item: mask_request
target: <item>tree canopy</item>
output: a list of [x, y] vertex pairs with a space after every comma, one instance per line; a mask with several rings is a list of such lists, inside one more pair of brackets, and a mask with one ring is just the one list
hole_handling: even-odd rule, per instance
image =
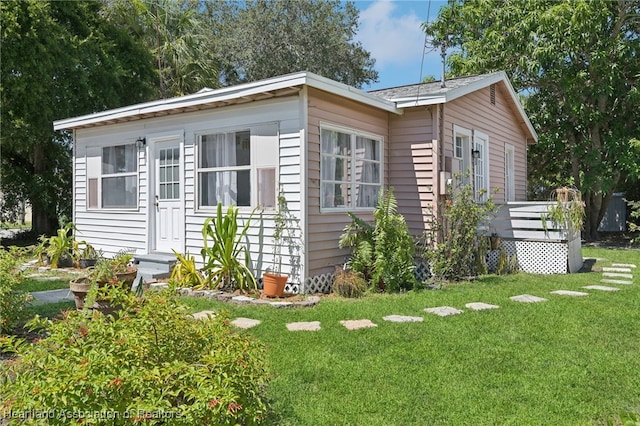
[[59, 215], [69, 214], [71, 194], [70, 135], [54, 132], [52, 124], [54, 120], [98, 111], [148, 99], [152, 87], [150, 82], [154, 75], [149, 52], [125, 32], [102, 19], [99, 14], [100, 4], [95, 2], [67, 2], [26, 0], [0, 3], [1, 35], [1, 87], [0, 92], [2, 131], [0, 138], [2, 149], [2, 174], [1, 187], [5, 201], [10, 204], [27, 199], [31, 204], [33, 211], [33, 229], [39, 233], [47, 233], [57, 228]]
[[573, 185], [582, 191], [586, 206], [585, 238], [597, 239], [597, 227], [605, 212], [610, 197], [623, 176], [640, 177], [640, 147], [635, 139], [639, 137], [640, 107], [640, 0], [620, 0], [615, 2], [606, 0], [470, 0], [462, 2], [454, 1], [442, 8], [436, 21], [422, 26], [437, 44], [456, 48], [448, 59], [451, 74], [458, 75], [504, 70], [510, 75], [515, 88], [526, 95], [525, 107], [540, 135], [540, 143], [532, 148], [529, 159], [537, 167], [530, 167], [531, 183], [551, 185]]
[[373, 58], [353, 38], [358, 26], [358, 14], [352, 2], [311, 0], [298, 1], [251, 0], [247, 2], [190, 0], [103, 0], [94, 2], [22, 0], [0, 3], [1, 35], [1, 82], [0, 92], [2, 131], [0, 139], [2, 171], [0, 186], [3, 196], [3, 210], [11, 209], [22, 202], [30, 202], [33, 210], [33, 229], [38, 233], [48, 233], [57, 228], [60, 215], [69, 218], [71, 209], [71, 135], [53, 131], [54, 120], [95, 112], [157, 98], [164, 98], [197, 92], [204, 87], [220, 87], [305, 70], [309, 70], [351, 85], [358, 86], [378, 80]]
[[223, 6], [218, 2], [206, 3], [212, 28], [216, 29], [212, 49], [217, 51], [222, 61], [222, 80], [225, 85], [258, 80], [298, 71], [309, 71], [357, 87], [377, 81], [378, 73], [374, 69], [375, 61], [359, 42], [353, 39], [358, 29], [358, 12], [353, 3], [336, 0], [249, 0], [243, 3], [230, 2]]

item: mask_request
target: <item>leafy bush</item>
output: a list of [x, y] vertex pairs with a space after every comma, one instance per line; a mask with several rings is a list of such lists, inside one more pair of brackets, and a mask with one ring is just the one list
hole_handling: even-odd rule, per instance
[[[203, 245], [201, 252], [204, 265], [203, 269], [206, 274], [206, 287], [210, 288], [214, 286], [220, 289], [234, 289], [247, 290], [251, 287], [257, 290], [257, 282], [248, 265], [249, 253], [242, 241], [246, 237], [251, 219], [251, 215], [246, 221], [243, 228], [238, 232], [237, 216], [239, 209], [233, 206], [229, 206], [226, 215], [222, 214], [222, 204], [218, 202], [216, 218], [206, 218], [202, 229]], [[244, 253], [244, 263], [239, 260], [240, 253]]]
[[[187, 309], [169, 291], [149, 292], [146, 298], [137, 298], [130, 292], [113, 289], [112, 296], [121, 309], [115, 318], [90, 310], [64, 312], [64, 319], [53, 322], [36, 318], [31, 324], [45, 327], [50, 336], [31, 345], [13, 337], [1, 339], [2, 347], [18, 354], [16, 359], [0, 367], [0, 400], [5, 401], [2, 408], [8, 412], [50, 412], [87, 417], [86, 421], [104, 424], [125, 424], [132, 423], [185, 425], [204, 424], [259, 424], [266, 420], [267, 406], [264, 394], [267, 379], [263, 346], [247, 335], [234, 333], [225, 315], [219, 315], [210, 320], [200, 321], [189, 317]], [[56, 417], [33, 421], [37, 424], [61, 425], [70, 423], [69, 418]], [[108, 418], [91, 417], [96, 413], [112, 417]]]
[[425, 246], [429, 247], [434, 241], [438, 232], [442, 237], [442, 242], [436, 244], [435, 249], [425, 249], [425, 256], [431, 267], [432, 273], [436, 279], [451, 281], [459, 281], [471, 276], [475, 276], [483, 272], [485, 268], [482, 259], [485, 252], [482, 245], [487, 238], [478, 234], [478, 226], [496, 209], [491, 197], [484, 203], [477, 203], [474, 199], [474, 194], [471, 185], [466, 184], [458, 187], [442, 205], [443, 221], [434, 220]]
[[26, 304], [29, 299], [29, 295], [18, 290], [23, 278], [23, 274], [17, 269], [17, 264], [20, 257], [14, 248], [10, 249], [0, 248], [0, 333], [5, 333], [11, 331], [24, 316]]
[[345, 270], [338, 267], [336, 270], [334, 280], [332, 287], [333, 292], [342, 297], [351, 298], [357, 298], [362, 296], [365, 292], [367, 288], [367, 283], [362, 274], [359, 272], [351, 270]]
[[206, 282], [201, 272], [197, 267], [194, 257], [187, 252], [184, 256], [174, 250], [174, 253], [177, 259], [178, 263], [173, 267], [170, 278], [172, 280], [176, 280], [183, 287], [192, 287], [197, 289], [206, 287]]
[[[627, 222], [629, 227], [630, 231], [635, 233], [640, 232], [640, 226], [638, 223], [640, 220], [640, 201], [627, 201], [627, 205], [628, 204], [631, 210], [629, 217], [633, 220]], [[640, 244], [640, 233], [631, 240], [632, 244]]]
[[372, 287], [391, 292], [395, 292], [415, 288], [417, 283], [413, 273], [415, 266], [413, 255], [415, 251], [415, 242], [409, 233], [408, 227], [403, 216], [397, 212], [397, 204], [392, 188], [385, 192], [381, 190], [379, 194], [377, 207], [374, 212], [375, 223], [373, 227], [349, 212], [353, 222], [346, 226], [339, 242], [339, 248], [348, 247], [352, 248], [352, 255], [348, 263], [350, 268], [363, 274], [366, 279], [370, 279]]

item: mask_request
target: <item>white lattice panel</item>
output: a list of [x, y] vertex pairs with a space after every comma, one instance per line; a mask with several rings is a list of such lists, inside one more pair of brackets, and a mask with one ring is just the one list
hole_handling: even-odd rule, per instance
[[567, 243], [561, 242], [520, 241], [519, 241], [507, 240], [502, 242], [508, 254], [514, 253], [517, 255], [519, 266], [521, 271], [538, 274], [564, 274], [568, 272], [567, 264], [568, 254], [568, 247]]
[[332, 285], [334, 280], [334, 273], [327, 273], [307, 278], [303, 289], [304, 293], [330, 293], [332, 289]]

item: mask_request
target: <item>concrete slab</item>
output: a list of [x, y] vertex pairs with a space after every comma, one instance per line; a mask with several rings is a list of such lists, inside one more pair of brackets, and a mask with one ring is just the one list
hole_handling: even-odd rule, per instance
[[261, 322], [260, 320], [259, 320], [241, 317], [239, 317], [230, 322], [234, 325], [234, 326], [242, 329], [246, 329], [254, 327], [262, 323]]
[[70, 300], [74, 300], [73, 295], [68, 288], [64, 289], [51, 290], [35, 292], [30, 293], [37, 301], [45, 303], [55, 303]]
[[610, 291], [610, 292], [614, 291], [618, 291], [621, 289], [617, 287], [602, 286], [600, 285], [590, 285], [588, 286], [584, 286], [581, 288], [588, 289], [606, 291]]
[[631, 268], [635, 268], [638, 267], [634, 264], [615, 263], [612, 263], [612, 266], [615, 267]]
[[213, 319], [216, 315], [215, 311], [205, 310], [193, 314], [191, 315], [194, 319], [199, 320], [206, 320]]
[[427, 308], [423, 310], [426, 312], [431, 313], [442, 317], [459, 314], [463, 313], [463, 310], [460, 310], [456, 308], [445, 306], [440, 306], [442, 307]]
[[519, 295], [510, 297], [511, 300], [523, 303], [538, 303], [547, 301], [548, 299], [526, 294], [522, 294], [524, 295]]
[[633, 281], [621, 280], [607, 279], [603, 279], [599, 282], [607, 284], [633, 285]]
[[627, 273], [631, 273], [631, 268], [627, 267], [602, 267], [602, 271], [605, 272], [614, 272]]
[[413, 316], [391, 315], [389, 315], [384, 317], [383, 316], [383, 320], [390, 322], [402, 323], [411, 322], [423, 322], [425, 318], [421, 317]]
[[321, 326], [320, 321], [313, 321], [309, 322], [299, 322], [289, 323], [285, 325], [289, 331], [316, 331], [320, 330]]
[[472, 303], [467, 303], [465, 306], [470, 309], [478, 311], [482, 310], [497, 309], [500, 307], [496, 305], [493, 305], [481, 302], [474, 302]]
[[618, 278], [633, 279], [633, 274], [621, 273], [605, 272], [602, 274], [604, 278], [605, 277]]
[[590, 293], [573, 291], [563, 290], [556, 290], [549, 292], [552, 294], [570, 296], [575, 297], [579, 297], [588, 296], [589, 294]]
[[368, 328], [377, 327], [377, 324], [376, 324], [371, 321], [367, 319], [362, 319], [358, 320], [344, 320], [339, 323], [343, 325], [343, 326], [349, 330], [355, 330], [364, 328]]

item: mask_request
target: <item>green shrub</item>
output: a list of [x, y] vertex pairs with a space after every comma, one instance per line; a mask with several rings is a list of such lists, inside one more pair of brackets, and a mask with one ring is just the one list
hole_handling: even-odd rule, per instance
[[640, 223], [640, 201], [627, 201], [627, 205], [628, 203], [630, 210], [629, 217], [633, 220], [627, 222], [629, 227], [629, 231], [633, 233], [638, 233], [631, 241], [632, 244], [640, 244], [640, 225], [637, 223]]
[[340, 267], [336, 268], [334, 280], [332, 287], [333, 292], [341, 297], [352, 298], [357, 298], [363, 296], [367, 288], [367, 283], [362, 274], [359, 272], [351, 270], [345, 270]]
[[[257, 289], [257, 282], [248, 265], [249, 259], [249, 253], [243, 242], [247, 235], [252, 215], [246, 220], [244, 226], [239, 230], [237, 219], [239, 209], [231, 205], [224, 216], [222, 212], [222, 204], [218, 202], [216, 218], [206, 218], [202, 229], [203, 245], [201, 252], [204, 265], [203, 270], [206, 276], [206, 288], [215, 287], [219, 289], [238, 289], [242, 290]], [[241, 253], [245, 254], [243, 263], [239, 258]]]
[[24, 275], [17, 269], [18, 260], [20, 257], [15, 249], [10, 249], [0, 248], [0, 333], [10, 332], [24, 316], [27, 301], [29, 300], [29, 295], [18, 290]]
[[[471, 185], [460, 185], [441, 206], [443, 217], [442, 221], [434, 220], [430, 234], [427, 238], [425, 255], [435, 278], [448, 281], [459, 281], [469, 277], [476, 276], [486, 269], [482, 260], [486, 251], [483, 247], [486, 237], [479, 235], [478, 227], [496, 209], [491, 197], [484, 203], [479, 203], [474, 200], [474, 194]], [[438, 232], [442, 237], [442, 241], [432, 249], [430, 247]]]
[[415, 288], [417, 284], [414, 274], [415, 266], [413, 255], [415, 251], [415, 242], [409, 233], [408, 227], [403, 216], [397, 212], [397, 203], [392, 188], [385, 192], [381, 190], [378, 197], [378, 203], [374, 213], [375, 224], [372, 226], [350, 213], [353, 222], [346, 226], [339, 242], [339, 248], [348, 247], [352, 248], [352, 255], [348, 263], [350, 268], [363, 274], [366, 279], [370, 279], [371, 287], [391, 292], [395, 292]]
[[[62, 425], [71, 423], [70, 419], [59, 415], [87, 416], [86, 421], [104, 424], [128, 424], [132, 423], [184, 425], [207, 424], [259, 424], [266, 420], [267, 408], [264, 392], [267, 376], [262, 345], [247, 335], [233, 332], [225, 315], [220, 315], [211, 320], [198, 321], [188, 316], [187, 308], [172, 297], [170, 291], [150, 292], [144, 299], [136, 297], [130, 292], [115, 289], [111, 291], [115, 303], [122, 307], [116, 318], [87, 310], [64, 312], [64, 319], [55, 321], [36, 319], [31, 323], [46, 327], [49, 336], [33, 344], [21, 342], [12, 337], [2, 339], [4, 349], [13, 351], [18, 355], [15, 360], [0, 367], [0, 400], [7, 401], [1, 407], [8, 412], [40, 413], [52, 411], [59, 417], [34, 420], [34, 424]], [[95, 418], [95, 413], [111, 418]]]

